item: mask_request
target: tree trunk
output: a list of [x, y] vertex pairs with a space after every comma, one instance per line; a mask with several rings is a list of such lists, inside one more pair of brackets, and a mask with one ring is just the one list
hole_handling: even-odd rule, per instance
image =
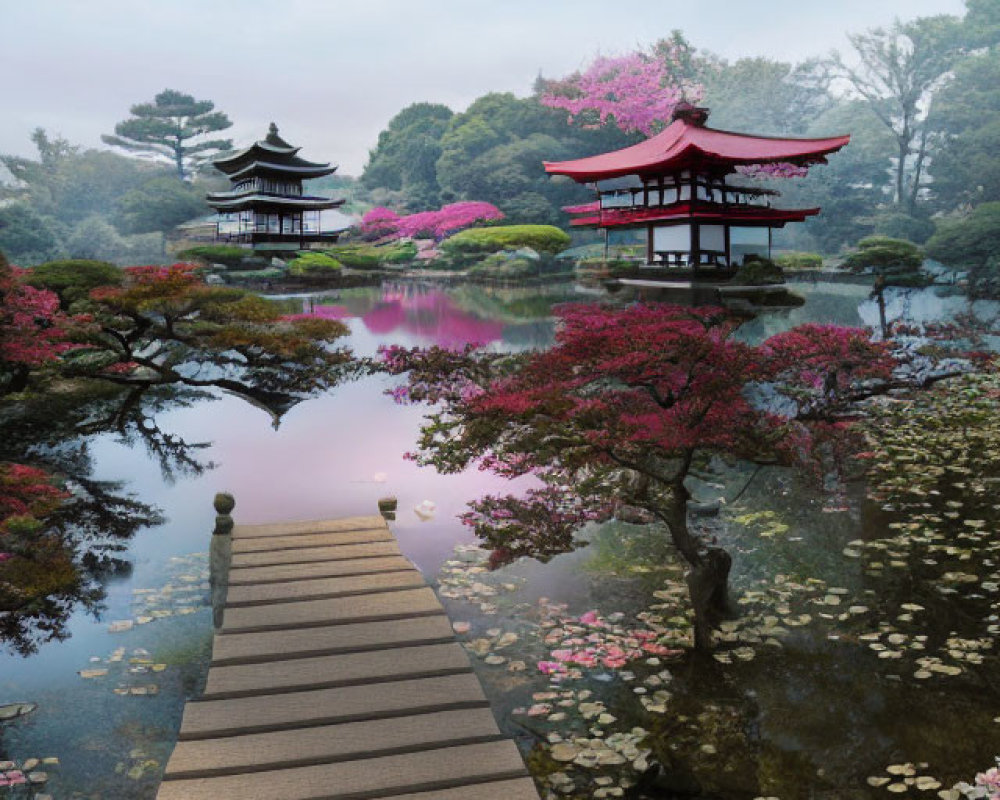
[[690, 567], [686, 577], [690, 599], [695, 616], [694, 629], [695, 650], [704, 651], [713, 647], [712, 633], [728, 611], [728, 578], [732, 561], [731, 556], [723, 549], [713, 546], [703, 547], [701, 542], [691, 534], [687, 522], [688, 503], [690, 495], [681, 478], [672, 484], [672, 498], [669, 509], [663, 517], [667, 524], [673, 542]]
[[905, 202], [905, 179], [906, 159], [909, 153], [909, 140], [898, 137], [898, 162], [896, 172], [896, 203], [897, 207], [902, 208]]

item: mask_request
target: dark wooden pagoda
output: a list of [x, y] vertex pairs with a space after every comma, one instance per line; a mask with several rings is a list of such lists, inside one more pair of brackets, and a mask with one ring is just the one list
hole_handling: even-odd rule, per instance
[[339, 207], [345, 201], [303, 194], [302, 180], [322, 177], [332, 173], [338, 168], [327, 163], [317, 163], [304, 160], [297, 155], [301, 148], [291, 145], [279, 136], [277, 125], [271, 123], [267, 136], [249, 147], [213, 160], [214, 166], [227, 175], [233, 185], [229, 191], [208, 194], [207, 201], [217, 212], [217, 240], [251, 246], [254, 250], [271, 251], [304, 249], [312, 242], [335, 242], [341, 231], [322, 231], [320, 211]]
[[734, 182], [739, 166], [777, 164], [803, 167], [826, 162], [825, 156], [842, 148], [850, 139], [848, 135], [817, 139], [763, 137], [707, 128], [708, 109], [680, 103], [669, 126], [660, 133], [634, 146], [573, 161], [543, 162], [547, 173], [567, 176], [593, 187], [598, 197], [594, 202], [565, 208], [573, 217], [570, 225], [596, 227], [603, 230], [638, 229], [645, 242], [645, 266], [653, 272], [675, 276], [728, 279], [749, 255], [770, 258], [772, 230], [819, 213], [820, 208], [784, 209], [772, 207], [771, 199], [779, 193]]

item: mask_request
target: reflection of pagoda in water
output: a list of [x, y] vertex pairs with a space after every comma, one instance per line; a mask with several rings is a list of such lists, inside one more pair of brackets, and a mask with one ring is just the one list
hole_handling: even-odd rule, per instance
[[272, 122], [267, 136], [249, 147], [213, 160], [213, 165], [228, 176], [232, 186], [230, 191], [211, 193], [207, 196], [208, 204], [218, 212], [217, 240], [250, 245], [255, 250], [298, 250], [313, 242], [335, 242], [341, 231], [322, 231], [321, 226], [321, 210], [338, 208], [345, 201], [303, 194], [302, 180], [322, 177], [333, 173], [338, 168], [327, 163], [310, 162], [298, 156], [299, 147], [293, 146], [279, 136], [277, 126]]
[[772, 207], [770, 199], [779, 193], [731, 182], [733, 174], [778, 168], [801, 175], [809, 165], [826, 162], [825, 156], [847, 145], [850, 136], [810, 139], [762, 137], [707, 128], [708, 109], [679, 104], [672, 123], [656, 136], [630, 147], [585, 158], [544, 164], [547, 173], [566, 176], [593, 186], [598, 196], [594, 202], [564, 209], [576, 217], [570, 224], [610, 230], [634, 230], [645, 239], [645, 265], [675, 274], [730, 276], [748, 256], [771, 257], [772, 230], [819, 213], [820, 208], [782, 209]]

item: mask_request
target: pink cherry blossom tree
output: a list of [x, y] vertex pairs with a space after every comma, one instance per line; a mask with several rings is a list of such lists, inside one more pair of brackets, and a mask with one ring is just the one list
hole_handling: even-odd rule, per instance
[[559, 80], [549, 81], [539, 101], [544, 105], [568, 111], [570, 122], [580, 117], [584, 124], [604, 125], [611, 119], [623, 132], [640, 132], [650, 137], [668, 123], [675, 108], [681, 101], [698, 102], [704, 91], [700, 85], [680, 77], [684, 48], [676, 42], [661, 42], [652, 55], [640, 51], [617, 57], [598, 56], [588, 68]]

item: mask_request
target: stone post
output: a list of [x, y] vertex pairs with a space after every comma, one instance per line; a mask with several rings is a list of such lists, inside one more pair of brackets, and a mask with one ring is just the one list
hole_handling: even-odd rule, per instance
[[397, 504], [398, 506], [397, 498], [391, 496], [378, 499], [378, 505], [379, 513], [388, 521], [394, 521], [396, 517]]
[[235, 500], [232, 494], [225, 492], [216, 493], [213, 504], [217, 514], [213, 534], [218, 535], [223, 535], [230, 534], [234, 526], [234, 522], [230, 513], [235, 506]]
[[216, 628], [221, 627], [228, 586], [228, 575], [231, 558], [231, 532], [235, 524], [230, 513], [235, 506], [235, 500], [231, 493], [219, 493], [215, 496], [213, 504], [217, 514], [210, 547], [210, 580], [213, 623]]

